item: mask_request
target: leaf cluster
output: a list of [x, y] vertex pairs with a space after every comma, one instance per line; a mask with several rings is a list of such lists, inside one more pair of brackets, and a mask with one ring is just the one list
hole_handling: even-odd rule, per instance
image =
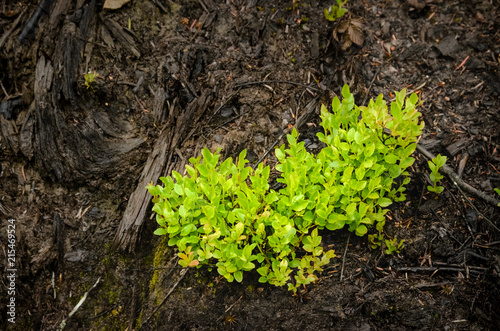
[[328, 8], [329, 9], [325, 8], [324, 11], [324, 15], [326, 19], [333, 22], [342, 17], [346, 13], [349, 11], [344, 7], [348, 1], [349, 0], [337, 0], [337, 5], [333, 5]]
[[358, 18], [348, 17], [335, 27], [332, 34], [334, 39], [342, 44], [341, 49], [344, 50], [348, 49], [353, 43], [359, 46], [361, 46], [364, 42], [363, 23], [362, 19]]
[[[375, 243], [381, 243], [387, 208], [392, 202], [405, 200], [404, 187], [409, 181], [409, 176], [398, 182], [395, 178], [408, 175], [405, 170], [415, 161], [410, 155], [415, 151], [417, 138], [421, 133], [424, 123], [418, 123], [419, 114], [416, 110], [418, 99], [415, 94], [407, 98], [404, 90], [397, 94], [390, 113], [381, 95], [366, 107], [357, 107], [347, 85], [342, 89], [343, 101], [335, 98], [332, 103], [332, 113], [323, 106], [321, 112], [321, 125], [325, 130], [317, 136], [327, 146], [316, 156], [305, 149], [304, 142], [299, 142], [296, 129], [287, 137], [288, 147], [283, 145], [274, 151], [278, 160], [276, 168], [282, 175], [276, 180], [285, 186], [277, 192], [269, 187], [270, 167], [261, 164], [254, 170], [246, 165], [246, 150], [241, 152], [236, 162], [229, 158], [219, 164], [220, 154], [204, 149], [201, 157], [190, 159], [191, 165], [186, 165], [187, 177], [172, 171], [172, 176], [160, 178], [164, 185], [149, 185], [147, 189], [153, 197], [153, 207], [159, 227], [154, 234], [169, 236], [169, 245], [178, 247], [181, 266], [193, 266], [205, 265], [213, 266], [229, 281], [243, 281], [243, 272], [256, 269], [260, 276], [259, 281], [279, 286], [286, 285], [295, 292], [299, 286], [310, 284], [318, 279], [317, 274], [334, 256], [334, 250], [324, 251], [318, 230], [335, 230], [347, 227], [361, 237], [367, 233], [369, 228], [375, 227], [377, 234], [369, 239]], [[391, 241], [392, 246], [399, 250], [402, 245]]]

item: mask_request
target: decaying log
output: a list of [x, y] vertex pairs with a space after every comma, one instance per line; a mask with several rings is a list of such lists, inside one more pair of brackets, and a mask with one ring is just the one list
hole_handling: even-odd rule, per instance
[[[22, 141], [21, 149], [26, 156], [34, 154], [37, 164], [48, 172], [48, 175], [60, 181], [70, 182], [88, 179], [93, 176], [100, 176], [112, 173], [123, 166], [124, 159], [123, 155], [129, 152], [144, 142], [144, 138], [134, 137], [132, 125], [125, 121], [110, 117], [107, 113], [89, 110], [75, 98], [73, 106], [62, 104], [57, 101], [58, 94], [50, 92], [54, 70], [51, 63], [41, 56], [37, 64], [35, 79], [35, 95], [34, 108], [30, 116], [26, 120], [21, 133]], [[73, 112], [76, 106], [86, 116], [77, 123], [68, 123], [65, 119], [69, 111]], [[63, 82], [59, 82], [58, 86], [63, 94], [66, 90], [68, 98], [74, 95], [68, 88], [73, 89], [74, 85], [63, 75]], [[33, 139], [27, 138], [34, 134]], [[30, 145], [31, 140], [35, 142]], [[53, 90], [58, 90], [56, 86]]]
[[4, 141], [6, 144], [12, 151], [17, 152], [18, 148], [18, 137], [16, 134], [16, 127], [13, 121], [5, 119], [3, 115], [1, 113], [0, 116], [0, 135], [3, 136]]
[[36, 164], [45, 174], [60, 182], [83, 182], [99, 177], [108, 177], [119, 172], [128, 165], [128, 161], [124, 156], [144, 142], [144, 138], [137, 137], [133, 126], [130, 123], [89, 105], [86, 99], [75, 92], [78, 85], [77, 78], [81, 70], [83, 51], [89, 31], [95, 30], [96, 18], [96, 1], [92, 0], [78, 9], [78, 20], [68, 16], [62, 20], [52, 19], [61, 16], [66, 7], [58, 0], [50, 20], [63, 25], [58, 30], [53, 27], [56, 34], [56, 45], [50, 61], [42, 54], [38, 59], [35, 72], [34, 100], [24, 120], [19, 137], [20, 150], [29, 158], [34, 157]]
[[164, 174], [169, 165], [171, 157], [190, 132], [194, 128], [212, 100], [210, 93], [207, 89], [201, 96], [190, 103], [185, 111], [179, 115], [174, 124], [173, 114], [169, 115], [166, 127], [163, 131], [155, 144], [154, 148], [147, 161], [143, 170], [136, 189], [130, 196], [128, 204], [114, 240], [114, 246], [119, 249], [133, 251], [137, 243], [139, 235], [151, 202], [151, 197], [145, 187], [152, 182], [156, 184], [158, 178]]
[[50, 8], [52, 4], [53, 0], [42, 0], [39, 5], [39, 6], [21, 32], [18, 37], [19, 42], [23, 42], [26, 37], [33, 33], [33, 32], [37, 26], [39, 20], [43, 13], [44, 14], [49, 14]]
[[149, 183], [154, 182], [159, 178], [163, 171], [169, 155], [169, 147], [171, 143], [173, 135], [173, 127], [164, 129], [157, 141], [152, 152], [148, 158], [142, 173], [137, 187], [128, 200], [128, 204], [116, 234], [114, 241], [114, 245], [119, 248], [124, 250], [128, 249], [133, 250], [147, 211], [151, 200], [145, 188]]

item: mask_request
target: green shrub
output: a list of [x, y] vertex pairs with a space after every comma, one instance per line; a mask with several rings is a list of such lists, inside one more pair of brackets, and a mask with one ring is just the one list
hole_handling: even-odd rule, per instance
[[[203, 149], [201, 157], [190, 159], [191, 165], [186, 166], [188, 177], [173, 171], [172, 176], [160, 178], [164, 186], [150, 184], [147, 188], [153, 197], [156, 219], [160, 227], [154, 233], [158, 235], [169, 235], [169, 245], [178, 247], [181, 266], [209, 265], [217, 267], [218, 272], [229, 281], [242, 281], [244, 271], [257, 270], [261, 277], [258, 281], [280, 286], [286, 285], [295, 292], [300, 285], [306, 285], [317, 280], [317, 274], [334, 256], [334, 250], [324, 251], [318, 229], [338, 230], [346, 226], [361, 237], [374, 225], [377, 233], [369, 239], [378, 244], [384, 239], [383, 230], [387, 208], [393, 201], [405, 200], [404, 187], [409, 181], [406, 170], [415, 161], [411, 156], [424, 123], [417, 123], [420, 113], [416, 111], [417, 95], [406, 98], [405, 90], [396, 94], [396, 99], [391, 105], [391, 115], [381, 95], [366, 107], [354, 106], [354, 98], [347, 85], [342, 89], [343, 101], [335, 98], [332, 103], [332, 113], [322, 106], [321, 116], [324, 133], [319, 133], [318, 138], [327, 145], [317, 156], [306, 151], [303, 142], [298, 142], [298, 133], [295, 129], [288, 137], [288, 149], [283, 145], [274, 151], [279, 163], [275, 166], [282, 176], [276, 180], [285, 185], [279, 192], [270, 189], [269, 181], [270, 168], [261, 164], [254, 170], [246, 165], [246, 150], [242, 151], [236, 163], [230, 158], [219, 164], [219, 154]], [[399, 183], [394, 179], [405, 176]]]

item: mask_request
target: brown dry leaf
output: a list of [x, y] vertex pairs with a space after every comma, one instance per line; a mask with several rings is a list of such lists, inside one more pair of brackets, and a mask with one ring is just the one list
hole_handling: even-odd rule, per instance
[[332, 33], [333, 39], [338, 42], [339, 40], [337, 35], [337, 31], [334, 29]]
[[349, 24], [348, 21], [344, 21], [338, 25], [333, 29], [333, 33], [332, 33], [334, 40], [338, 41], [339, 43], [339, 39], [338, 35], [340, 34], [343, 34], [348, 28]]
[[343, 45], [342, 43], [341, 49], [344, 51], [348, 49], [352, 44], [352, 43], [351, 39], [350, 39], [348, 34], [344, 34], [342, 40], [343, 38]]
[[350, 21], [351, 25], [353, 25], [361, 29], [363, 28], [363, 20], [360, 18], [352, 18]]
[[343, 22], [337, 27], [336, 31], [340, 33], [344, 33], [349, 27], [350, 23], [348, 20]]
[[364, 41], [364, 37], [363, 32], [358, 26], [354, 25], [350, 25], [347, 34], [349, 35], [349, 39], [354, 43], [360, 46], [362, 45]]
[[418, 0], [409, 0], [408, 2], [409, 6], [418, 10], [421, 10], [425, 8], [426, 6], [426, 1]]
[[342, 45], [342, 50], [346, 50], [348, 48], [354, 43], [360, 46], [364, 43], [363, 24], [362, 19], [358, 18], [350, 18], [345, 20], [335, 27], [332, 34], [334, 39], [339, 42], [339, 35], [341, 35]]
[[332, 32], [333, 39], [338, 42], [339, 40], [338, 35], [337, 37], [338, 32], [336, 28], [334, 28], [334, 30]]
[[112, 9], [112, 10], [121, 8], [124, 5], [131, 1], [132, 0], [106, 0], [103, 6], [103, 9]]

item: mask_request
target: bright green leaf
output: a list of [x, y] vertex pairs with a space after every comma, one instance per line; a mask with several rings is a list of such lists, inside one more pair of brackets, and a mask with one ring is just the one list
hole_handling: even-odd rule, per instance
[[167, 234], [167, 230], [164, 228], [157, 228], [154, 232], [155, 235], [163, 235]]

